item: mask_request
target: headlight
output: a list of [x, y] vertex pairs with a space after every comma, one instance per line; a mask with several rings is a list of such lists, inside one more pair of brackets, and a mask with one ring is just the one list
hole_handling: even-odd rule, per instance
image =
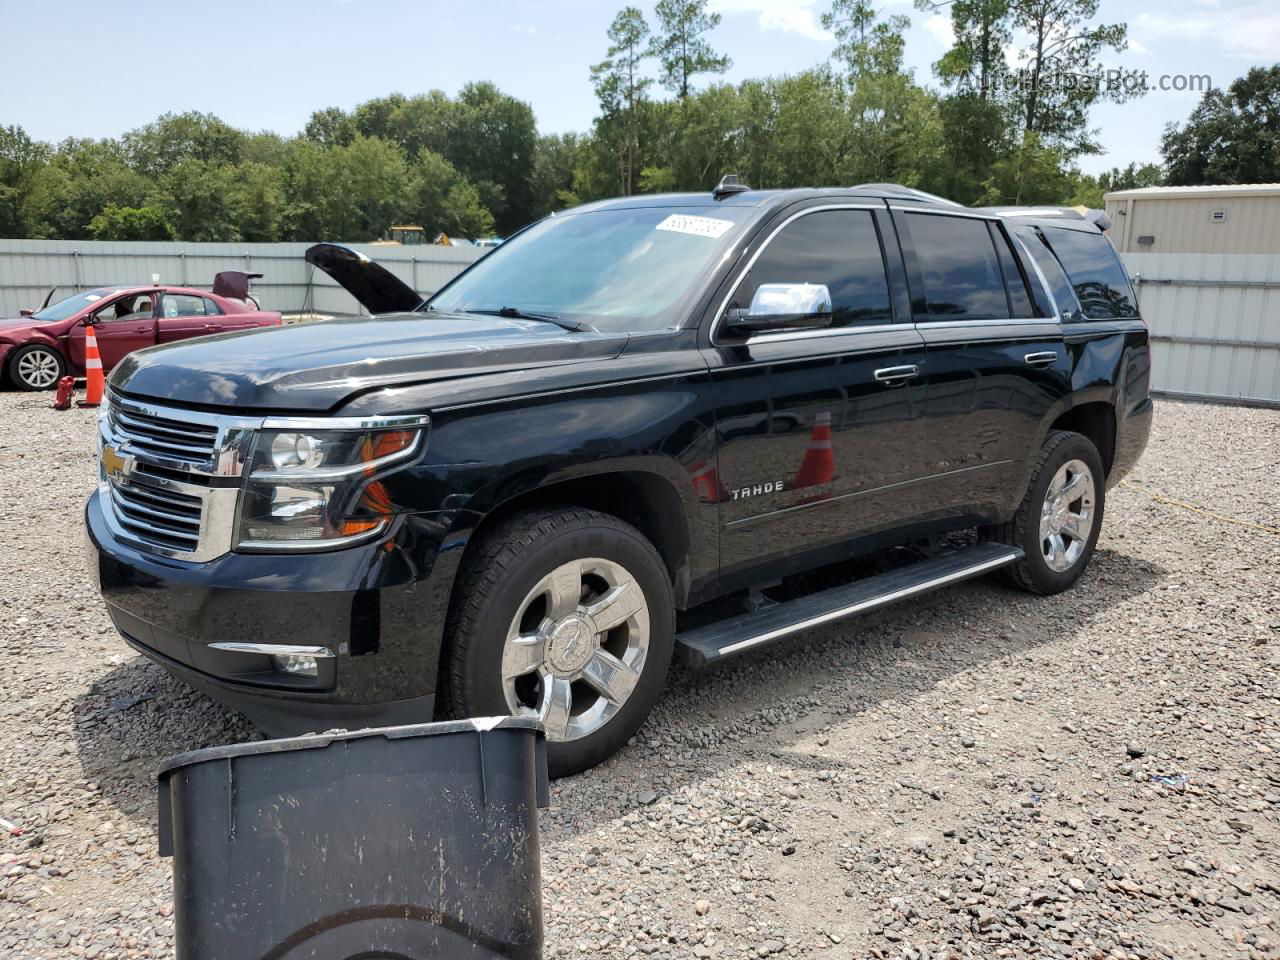
[[240, 505], [238, 550], [321, 550], [347, 545], [377, 536], [388, 527], [394, 510], [381, 479], [400, 468], [421, 449], [428, 417], [401, 417], [375, 421], [267, 421], [255, 439]]

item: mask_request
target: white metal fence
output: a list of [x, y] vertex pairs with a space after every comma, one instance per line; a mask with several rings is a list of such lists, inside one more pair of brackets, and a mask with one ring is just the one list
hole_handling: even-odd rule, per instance
[[[0, 317], [16, 316], [21, 308], [39, 306], [52, 286], [59, 287], [54, 299], [76, 292], [102, 286], [150, 283], [156, 274], [160, 282], [209, 289], [217, 272], [236, 269], [265, 275], [251, 286], [263, 309], [344, 314], [362, 312], [347, 292], [302, 259], [309, 243], [208, 243], [26, 240], [0, 239]], [[422, 294], [432, 293], [485, 251], [473, 247], [355, 245]]]
[[1143, 315], [1151, 330], [1154, 388], [1162, 393], [1205, 399], [1280, 405], [1280, 256], [1241, 254], [1128, 253], [1122, 255], [1130, 275], [1134, 278]]
[[[1122, 256], [1137, 285], [1142, 310], [1152, 332], [1155, 389], [1173, 395], [1280, 405], [1280, 255], [1128, 253]], [[342, 288], [302, 259], [307, 243], [271, 244], [10, 240], [0, 239], [0, 317], [16, 316], [21, 308], [39, 306], [51, 286], [59, 287], [56, 297], [104, 285], [149, 283], [157, 273], [161, 282], [208, 288], [219, 270], [241, 270], [265, 274], [252, 288], [264, 308], [288, 312], [357, 313], [361, 308]], [[471, 247], [361, 245], [360, 249], [424, 295], [435, 291], [484, 251]]]

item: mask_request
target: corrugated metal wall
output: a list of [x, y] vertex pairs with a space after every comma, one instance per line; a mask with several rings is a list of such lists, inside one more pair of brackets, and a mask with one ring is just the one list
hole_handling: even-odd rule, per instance
[[1142, 313], [1151, 329], [1154, 387], [1163, 392], [1199, 398], [1253, 402], [1280, 405], [1280, 255], [1139, 253], [1121, 255], [1136, 284]]
[[[55, 299], [77, 291], [116, 284], [150, 283], [157, 273], [161, 282], [208, 289], [219, 270], [241, 270], [265, 274], [263, 279], [254, 282], [253, 289], [264, 310], [358, 313], [361, 308], [342, 288], [302, 259], [308, 243], [208, 243], [22, 240], [0, 239], [0, 317], [16, 316], [22, 307], [39, 307], [51, 286], [59, 286]], [[485, 251], [472, 247], [355, 245], [422, 294], [432, 293]]]

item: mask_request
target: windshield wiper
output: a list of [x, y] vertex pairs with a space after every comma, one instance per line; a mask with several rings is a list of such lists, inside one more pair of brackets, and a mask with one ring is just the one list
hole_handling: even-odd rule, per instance
[[547, 322], [552, 323], [564, 329], [576, 332], [598, 332], [596, 328], [583, 322], [566, 319], [555, 315], [525, 311], [519, 308], [510, 306], [504, 306], [498, 309], [468, 309], [463, 312], [489, 315], [507, 318]]

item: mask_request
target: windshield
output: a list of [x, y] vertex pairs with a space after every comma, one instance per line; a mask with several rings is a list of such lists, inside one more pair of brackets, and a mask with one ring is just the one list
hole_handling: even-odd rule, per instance
[[33, 314], [32, 319], [43, 322], [56, 322], [67, 318], [83, 309], [112, 295], [118, 291], [108, 288], [102, 288], [69, 296]]
[[754, 212], [749, 207], [671, 207], [619, 208], [551, 216], [501, 245], [429, 300], [426, 309], [455, 312], [492, 311], [509, 308], [579, 321], [602, 331], [637, 332], [670, 328], [681, 322], [693, 293]]

